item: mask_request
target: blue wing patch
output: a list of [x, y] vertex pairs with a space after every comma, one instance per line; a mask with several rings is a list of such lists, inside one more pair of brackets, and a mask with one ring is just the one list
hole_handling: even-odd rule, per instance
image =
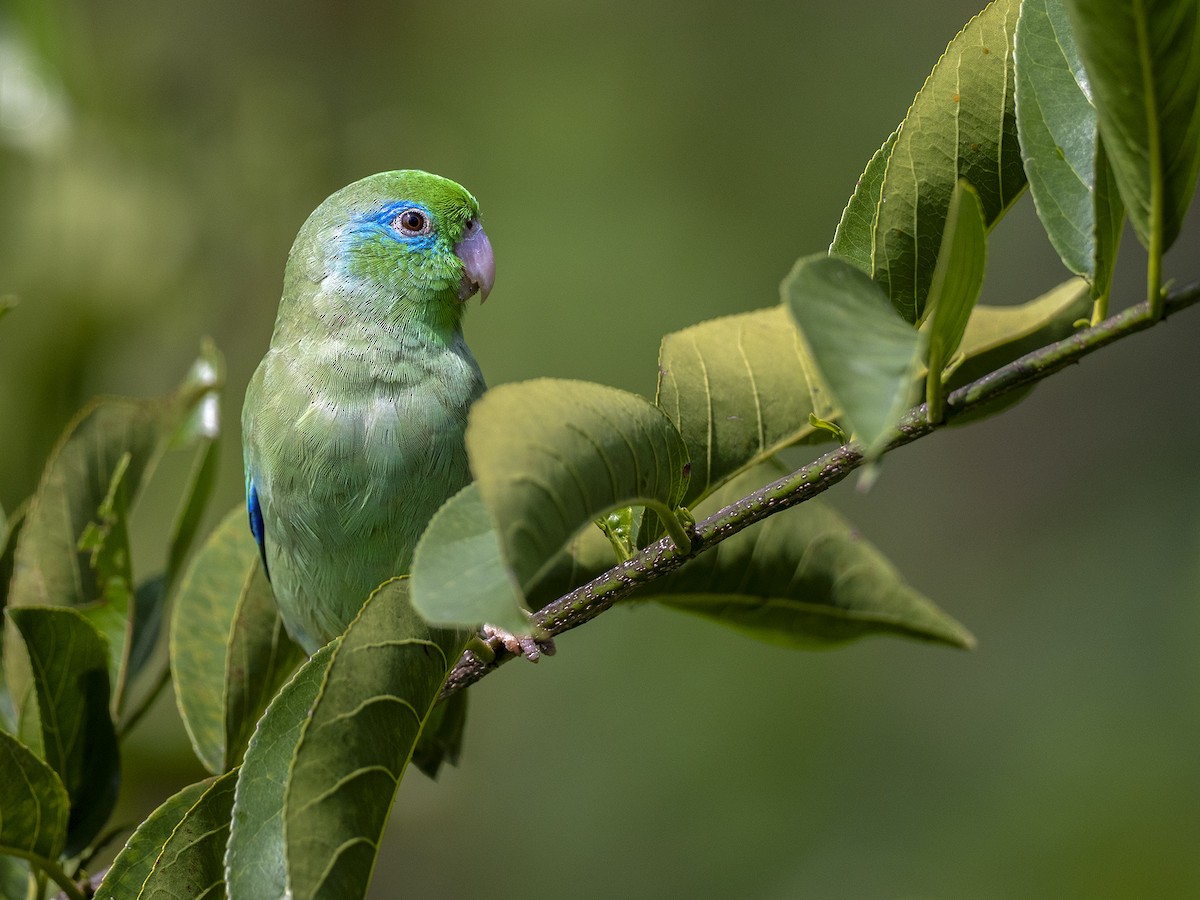
[[258, 546], [265, 573], [269, 580], [270, 576], [265, 547], [265, 527], [257, 490], [252, 478], [247, 476], [247, 504], [250, 528]]

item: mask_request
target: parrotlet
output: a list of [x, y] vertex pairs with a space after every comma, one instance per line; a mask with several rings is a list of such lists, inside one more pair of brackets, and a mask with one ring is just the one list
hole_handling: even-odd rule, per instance
[[287, 632], [310, 654], [343, 632], [378, 584], [409, 569], [416, 542], [437, 508], [471, 479], [463, 438], [469, 409], [486, 387], [460, 328], [466, 303], [474, 294], [486, 299], [496, 279], [493, 249], [481, 223], [476, 199], [457, 182], [421, 171], [403, 170], [372, 175], [335, 192], [310, 215], [298, 234], [287, 260], [284, 288], [269, 349], [248, 385], [242, 417], [248, 515]]

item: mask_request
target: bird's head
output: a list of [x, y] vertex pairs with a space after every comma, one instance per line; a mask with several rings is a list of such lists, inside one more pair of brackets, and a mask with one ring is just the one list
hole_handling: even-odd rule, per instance
[[301, 278], [352, 305], [340, 314], [356, 313], [387, 322], [410, 316], [457, 326], [464, 302], [477, 293], [485, 300], [495, 280], [495, 264], [491, 244], [480, 222], [478, 203], [464, 187], [448, 179], [418, 170], [400, 170], [371, 175], [334, 193], [315, 210], [299, 233], [289, 258], [288, 279]]

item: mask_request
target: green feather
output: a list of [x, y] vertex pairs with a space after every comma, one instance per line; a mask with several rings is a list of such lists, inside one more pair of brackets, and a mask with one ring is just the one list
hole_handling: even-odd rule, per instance
[[[408, 570], [414, 545], [435, 510], [471, 479], [463, 439], [469, 406], [485, 390], [482, 375], [461, 334], [465, 268], [455, 248], [478, 222], [478, 203], [465, 189], [448, 179], [408, 169], [371, 176], [338, 191], [318, 207], [300, 230], [288, 259], [284, 290], [270, 347], [248, 386], [242, 419], [245, 466], [262, 511], [264, 552], [279, 610], [290, 633], [310, 653], [343, 631], [376, 585]], [[374, 220], [403, 200], [428, 212], [431, 234], [413, 242]]]

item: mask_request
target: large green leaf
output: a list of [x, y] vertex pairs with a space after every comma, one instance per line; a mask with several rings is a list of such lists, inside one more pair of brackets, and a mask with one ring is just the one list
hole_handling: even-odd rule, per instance
[[1091, 305], [1087, 283], [1079, 278], [1071, 278], [1039, 297], [1020, 305], [1008, 306], [976, 305], [959, 348], [965, 360], [954, 371], [948, 382], [949, 387], [955, 388], [983, 376], [1031, 351], [1067, 337], [1076, 330], [1076, 322], [1086, 315]]
[[[767, 642], [802, 649], [822, 649], [868, 635], [894, 635], [964, 647], [973, 646], [973, 638], [961, 625], [908, 585], [884, 557], [836, 512], [816, 501], [808, 501], [733, 535], [673, 572], [636, 590], [625, 603], [656, 601], [701, 616]], [[612, 552], [597, 528], [581, 534], [530, 592], [531, 600], [540, 607], [613, 566]], [[700, 504], [696, 516], [708, 516], [783, 474], [779, 467], [766, 463], [736, 477]]]
[[12, 852], [54, 861], [62, 851], [66, 840], [69, 809], [69, 798], [63, 783], [54, 770], [35, 755], [29, 748], [7, 733], [0, 731], [0, 815], [0, 854]]
[[412, 606], [433, 625], [475, 627], [489, 623], [514, 633], [526, 633], [531, 627], [524, 608], [522, 592], [504, 561], [496, 531], [480, 496], [477, 484], [472, 482], [443, 505], [431, 520], [415, 549], [410, 583]]
[[119, 780], [119, 758], [116, 737], [109, 711], [108, 655], [104, 639], [82, 614], [73, 609], [23, 607], [7, 611], [25, 644], [36, 694], [38, 718], [46, 762], [56, 772], [66, 788], [71, 804], [66, 847], [67, 856], [82, 851], [102, 828], [115, 804]]
[[874, 233], [887, 165], [899, 133], [894, 131], [884, 143], [872, 156], [856, 184], [855, 189], [844, 209], [829, 250], [830, 255], [839, 256], [869, 275], [873, 273], [872, 252], [874, 244]]
[[247, 581], [243, 587], [230, 634], [226, 663], [225, 686], [225, 768], [231, 768], [240, 762], [259, 719], [276, 693], [306, 656], [305, 651], [290, 639], [279, 615], [269, 583], [256, 555]]
[[171, 623], [170, 644], [177, 703], [198, 758], [214, 774], [235, 766], [258, 718], [275, 691], [304, 655], [284, 634], [267, 581], [261, 571], [257, 549], [247, 525], [245, 509], [239, 507], [229, 512], [200, 548], [183, 575]]
[[1015, 89], [1016, 113], [1023, 160], [1036, 209], [1050, 240], [1068, 269], [1091, 282], [1094, 297], [1108, 294], [1124, 210], [1098, 136], [1096, 111], [1087, 78], [1067, 16], [1064, 0], [1023, 0], [1016, 36], [1015, 53]]
[[1200, 168], [1200, 4], [1195, 0], [1067, 0], [1067, 9], [1096, 106], [1102, 140], [1135, 231], [1140, 241], [1154, 253], [1167, 250], [1177, 237], [1196, 188], [1197, 173]]
[[809, 424], [814, 410], [810, 393], [802, 388], [807, 379], [803, 344], [786, 310], [779, 306], [708, 321], [665, 336], [660, 347], [657, 403], [682, 434], [691, 462], [690, 480], [682, 502], [689, 507], [741, 470], [767, 458], [784, 446], [807, 440], [826, 440], [828, 435]]
[[938, 422], [943, 420], [944, 396], [943, 371], [957, 351], [982, 288], [986, 261], [986, 228], [978, 195], [966, 181], [960, 181], [953, 192], [929, 295], [929, 304], [932, 311], [928, 319], [928, 372], [926, 398], [929, 421]]
[[875, 220], [872, 257], [873, 273], [901, 314], [912, 323], [922, 319], [951, 195], [959, 179], [965, 179], [978, 191], [988, 227], [993, 226], [1025, 187], [1013, 108], [1012, 48], [1020, 1], [995, 0], [970, 21], [951, 43], [918, 94], [901, 125], [887, 163]]
[[322, 648], [303, 665], [273, 699], [259, 722], [251, 739], [239, 772], [225, 862], [227, 892], [231, 900], [255, 900], [259, 898], [284, 896], [288, 886], [284, 834], [284, 804], [291, 764], [302, 730], [323, 686], [326, 672], [339, 638]]
[[568, 380], [541, 379], [494, 388], [472, 407], [466, 438], [471, 464], [484, 504], [496, 527], [505, 559], [523, 588], [549, 563], [577, 530], [613, 508], [631, 505], [652, 506], [669, 524], [687, 489], [687, 452], [680, 434], [664, 413], [640, 396], [597, 384]]
[[[697, 614], [762, 640], [803, 649], [820, 649], [872, 634], [884, 634], [934, 641], [968, 649], [975, 641], [967, 630], [902, 580], [896, 569], [839, 514], [815, 500], [778, 513], [735, 535], [634, 595], [634, 599], [654, 599], [681, 610]], [[703, 505], [700, 515], [711, 513], [749, 493], [780, 474], [772, 467], [762, 467], [735, 479]]]
[[192, 794], [190, 788], [175, 797], [147, 838], [146, 845], [137, 847], [150, 855], [156, 848], [154, 841], [165, 833], [166, 838], [149, 868], [144, 881], [135, 892], [125, 892], [126, 882], [131, 888], [136, 875], [146, 868], [144, 859], [130, 859], [126, 877], [114, 883], [114, 890], [107, 896], [145, 900], [217, 900], [226, 896], [224, 881], [224, 856], [229, 830], [237, 777], [236, 769], [204, 784], [204, 789], [169, 832], [166, 826]]
[[295, 898], [364, 896], [394, 794], [447, 674], [466, 645], [467, 633], [429, 628], [409, 604], [407, 578], [386, 583], [371, 597], [332, 654], [318, 700], [303, 727], [290, 768], [284, 806], [284, 830], [289, 896]]
[[95, 895], [95, 900], [127, 900], [141, 896], [142, 889], [159, 862], [164, 846], [216, 779], [210, 779], [187, 786], [169, 798], [141, 823], [112, 863]]
[[849, 262], [821, 254], [800, 259], [781, 286], [783, 301], [799, 328], [824, 381], [858, 440], [865, 445], [869, 457], [880, 453], [901, 413], [912, 403], [915, 379], [922, 360], [923, 336], [898, 316], [876, 283]]

